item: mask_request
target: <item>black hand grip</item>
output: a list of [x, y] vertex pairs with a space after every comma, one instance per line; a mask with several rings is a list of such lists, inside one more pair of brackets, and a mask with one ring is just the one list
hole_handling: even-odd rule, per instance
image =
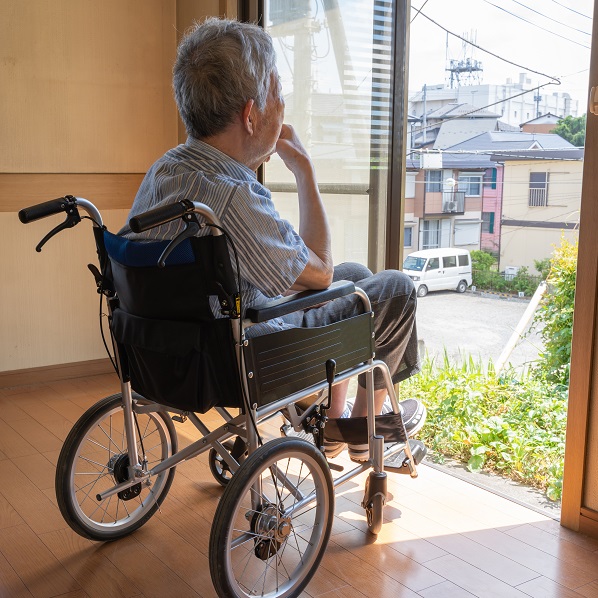
[[138, 215], [131, 218], [129, 222], [129, 226], [134, 233], [139, 233], [181, 217], [188, 211], [188, 207], [183, 205], [179, 202], [159, 207]]
[[47, 217], [54, 214], [65, 212], [68, 204], [67, 199], [63, 197], [44, 202], [36, 205], [21, 209], [18, 214], [20, 221], [25, 224], [31, 222]]

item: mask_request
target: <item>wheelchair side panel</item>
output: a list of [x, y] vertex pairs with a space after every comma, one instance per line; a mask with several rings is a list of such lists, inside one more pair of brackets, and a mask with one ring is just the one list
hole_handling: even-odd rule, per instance
[[334, 359], [337, 364], [337, 372], [341, 373], [365, 362], [372, 358], [374, 349], [373, 320], [369, 312], [330, 325], [313, 328], [296, 328], [252, 338], [243, 349], [251, 402], [262, 406], [326, 380], [325, 362], [329, 359]]

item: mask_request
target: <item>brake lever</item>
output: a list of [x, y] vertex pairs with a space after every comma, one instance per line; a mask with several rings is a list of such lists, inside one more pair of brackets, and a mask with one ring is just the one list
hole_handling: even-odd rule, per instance
[[158, 262], [158, 266], [162, 268], [165, 267], [166, 260], [170, 254], [180, 243], [186, 239], [197, 235], [201, 228], [202, 228], [193, 215], [191, 215], [191, 218], [187, 220], [187, 225], [185, 229], [171, 241], [160, 256]]
[[66, 217], [65, 221], [57, 226], [45, 235], [35, 248], [37, 252], [41, 252], [43, 246], [54, 236], [63, 230], [76, 226], [81, 220], [80, 216], [75, 203], [72, 203]]

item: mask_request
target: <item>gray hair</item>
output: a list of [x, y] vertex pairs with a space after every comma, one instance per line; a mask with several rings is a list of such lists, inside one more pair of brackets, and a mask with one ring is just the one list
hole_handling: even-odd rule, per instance
[[271, 76], [275, 68], [276, 58], [270, 35], [257, 25], [215, 18], [210, 18], [198, 24], [182, 39], [177, 51], [177, 57], [173, 70], [173, 87], [177, 105], [188, 134], [199, 139], [217, 134], [225, 129], [251, 98], [260, 111], [264, 109], [269, 89]]

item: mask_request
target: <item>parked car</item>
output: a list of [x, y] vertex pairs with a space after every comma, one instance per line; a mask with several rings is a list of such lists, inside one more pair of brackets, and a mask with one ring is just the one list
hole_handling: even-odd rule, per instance
[[404, 259], [403, 270], [413, 281], [416, 288], [418, 297], [424, 297], [429, 291], [444, 290], [455, 290], [462, 294], [472, 283], [472, 270], [470, 253], [467, 249], [449, 248], [439, 248], [419, 251], [412, 253]]

